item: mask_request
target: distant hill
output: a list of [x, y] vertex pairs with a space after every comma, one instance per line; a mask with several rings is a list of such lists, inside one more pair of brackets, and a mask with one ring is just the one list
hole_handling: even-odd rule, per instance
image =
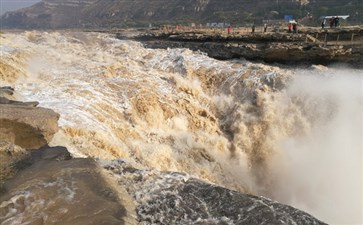
[[184, 25], [192, 23], [199, 24], [204, 24], [210, 22], [221, 22], [230, 23], [234, 25], [244, 25], [254, 23], [259, 24], [264, 20], [283, 19], [285, 15], [292, 15], [297, 19], [305, 23], [313, 23], [318, 24], [317, 18], [323, 15], [352, 15], [349, 19], [350, 23], [363, 23], [363, 0], [131, 0], [42, 0], [42, 1], [30, 7], [12, 12], [8, 12], [1, 17], [2, 26], [6, 28], [101, 28], [124, 27], [142, 27], [148, 26], [151, 22], [153, 25], [170, 24], [180, 24]]
[[0, 15], [0, 16], [4, 14], [5, 12], [12, 11], [23, 8], [28, 7], [35, 4], [36, 3], [40, 1], [41, 0], [25, 0], [17, 1], [1, 0]]

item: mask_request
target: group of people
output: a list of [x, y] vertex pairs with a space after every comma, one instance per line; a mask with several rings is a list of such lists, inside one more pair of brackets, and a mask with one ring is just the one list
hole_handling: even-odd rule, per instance
[[[267, 32], [268, 25], [265, 23], [263, 28], [263, 32]], [[253, 24], [251, 28], [252, 28], [252, 33], [254, 33], [256, 28], [255, 24]]]
[[[340, 20], [338, 16], [334, 17], [329, 18], [329, 24], [330, 28], [335, 28], [339, 26], [339, 22]], [[326, 18], [324, 18], [321, 24], [322, 29], [324, 29], [327, 21], [326, 22]]]
[[[293, 21], [291, 22], [290, 20], [288, 27], [288, 32], [291, 33], [298, 33], [298, 26], [297, 22]], [[335, 17], [333, 17], [329, 18], [329, 22], [330, 28], [337, 27], [339, 26], [339, 17], [337, 16]], [[327, 19], [328, 18], [324, 18], [321, 24], [322, 29], [324, 29], [326, 25]], [[256, 28], [257, 27], [253, 24], [251, 28], [252, 28], [252, 33], [254, 33]], [[227, 27], [227, 31], [229, 35], [231, 31], [231, 26], [230, 25]], [[267, 24], [264, 24], [263, 31], [266, 32], [267, 32]]]

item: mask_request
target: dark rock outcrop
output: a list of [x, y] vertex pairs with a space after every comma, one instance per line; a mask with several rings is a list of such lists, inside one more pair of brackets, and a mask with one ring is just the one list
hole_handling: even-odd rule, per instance
[[325, 224], [312, 216], [295, 208], [261, 197], [241, 193], [211, 184], [202, 181], [194, 178], [190, 178], [187, 174], [150, 171], [140, 170], [136, 169], [124, 162], [120, 161], [114, 161], [110, 162], [102, 162], [105, 169], [111, 171], [117, 178], [120, 185], [126, 188], [129, 194], [134, 197], [137, 207], [137, 213], [139, 221], [146, 224], [247, 224], [251, 225], [272, 224], [299, 224], [303, 225], [308, 224]]
[[0, 96], [1, 98], [12, 99], [14, 94], [14, 88], [13, 88], [9, 86], [4, 86], [6, 87], [0, 87]]
[[[211, 57], [222, 60], [238, 58], [244, 58], [248, 60], [255, 60], [264, 61], [270, 63], [295, 64], [321, 64], [326, 65], [334, 63], [345, 63], [359, 68], [362, 67], [363, 55], [363, 32], [359, 28], [355, 30], [348, 30], [348, 33], [356, 35], [356, 39], [360, 41], [360, 44], [351, 45], [350, 41], [342, 42], [338, 45], [333, 42], [326, 44], [320, 41], [314, 42], [306, 42], [307, 34], [270, 33], [266, 34], [249, 34], [226, 36], [212, 34], [182, 33], [149, 33], [151, 32], [142, 33], [130, 38], [132, 39], [143, 42], [146, 47], [153, 48], [188, 48], [195, 51], [201, 51], [206, 53]], [[115, 35], [120, 39], [125, 39], [121, 32]], [[335, 37], [341, 33], [347, 33], [346, 29], [339, 32], [334, 33]]]
[[24, 102], [12, 100], [8, 99], [4, 97], [0, 97], [0, 104], [8, 104], [17, 105], [26, 106], [35, 107], [40, 103], [35, 101], [33, 102]]

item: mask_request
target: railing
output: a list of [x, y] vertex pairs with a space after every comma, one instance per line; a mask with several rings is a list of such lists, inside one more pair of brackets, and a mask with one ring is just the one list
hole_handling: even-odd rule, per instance
[[346, 34], [342, 39], [340, 33], [330, 33], [326, 32], [324, 33], [316, 33], [315, 37], [310, 34], [306, 34], [305, 42], [307, 43], [312, 42], [310, 43], [324, 44], [324, 47], [328, 45], [345, 45], [349, 44], [351, 45], [358, 44], [362, 44], [363, 40], [359, 40], [355, 38], [360, 36], [354, 33], [352, 33], [348, 38]]

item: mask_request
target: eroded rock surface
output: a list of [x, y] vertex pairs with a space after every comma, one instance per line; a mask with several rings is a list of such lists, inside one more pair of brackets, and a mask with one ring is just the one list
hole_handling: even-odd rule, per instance
[[106, 169], [117, 178], [120, 185], [126, 188], [129, 194], [135, 199], [137, 207], [137, 213], [140, 224], [247, 224], [251, 225], [272, 224], [314, 224], [319, 225], [325, 223], [318, 220], [312, 216], [298, 209], [261, 197], [244, 194], [198, 180], [190, 177], [186, 174], [143, 170], [139, 170], [120, 160], [108, 162], [101, 162]]
[[14, 90], [15, 92], [14, 88], [13, 88], [9, 86], [4, 86], [6, 87], [0, 87], [0, 97], [3, 98], [10, 100], [14, 100]]
[[14, 95], [14, 89], [11, 87], [0, 87], [0, 167], [0, 184], [15, 174], [17, 170], [14, 164], [28, 155], [28, 150], [38, 148], [49, 143], [53, 136], [58, 130], [58, 124], [59, 114], [49, 109], [38, 107], [37, 108], [38, 102], [26, 102], [16, 101]]
[[[1, 190], [0, 201], [0, 224], [70, 224], [77, 225], [92, 224], [97, 225], [101, 224], [114, 225], [126, 224], [124, 217], [127, 215], [127, 211], [118, 197], [117, 193], [105, 179], [101, 174], [101, 170], [97, 164], [93, 159], [72, 159], [68, 151], [63, 147], [55, 147], [51, 148], [46, 146], [42, 148], [31, 152], [30, 156], [18, 162], [16, 165], [20, 171], [15, 177], [5, 183]], [[127, 224], [133, 224], [129, 219]]]
[[7, 100], [1, 97], [0, 102], [0, 138], [13, 143], [21, 147], [30, 149], [31, 148], [38, 148], [46, 144], [51, 140], [53, 136], [58, 130], [58, 124], [59, 114], [51, 110], [40, 107], [34, 107], [37, 103], [33, 102], [29, 103], [20, 103], [22, 102]]
[[[146, 47], [155, 48], [188, 48], [192, 50], [205, 52], [208, 56], [222, 60], [238, 58], [244, 58], [248, 60], [261, 60], [271, 63], [275, 62], [286, 64], [321, 64], [326, 65], [334, 63], [345, 63], [360, 68], [362, 67], [363, 53], [363, 31], [358, 28], [353, 30], [345, 29], [330, 31], [325, 33], [322, 31], [311, 31], [307, 30], [303, 33], [293, 34], [273, 32], [269, 33], [243, 34], [229, 35], [231, 36], [209, 33], [194, 33], [182, 32], [178, 33], [148, 32], [138, 34], [131, 38], [143, 42]], [[130, 38], [119, 33], [115, 35], [120, 39]], [[357, 44], [350, 41], [353, 34]], [[327, 45], [323, 40], [326, 33]], [[319, 40], [312, 36], [320, 36]], [[335, 40], [340, 39], [339, 43]]]

